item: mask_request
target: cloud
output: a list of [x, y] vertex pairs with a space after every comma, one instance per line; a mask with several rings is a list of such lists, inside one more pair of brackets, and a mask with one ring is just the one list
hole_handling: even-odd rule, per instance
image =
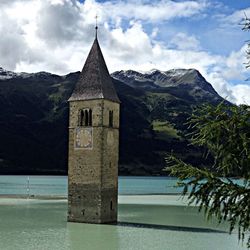
[[121, 28], [114, 29], [110, 31], [109, 47], [113, 49], [107, 52], [107, 53], [114, 57], [114, 56], [118, 57], [121, 61], [132, 62], [132, 60], [136, 62], [140, 62], [146, 58], [152, 55], [152, 46], [150, 38], [147, 33], [143, 29], [141, 23], [131, 23], [131, 27], [123, 31]]
[[[129, 59], [131, 52], [135, 50], [139, 51], [138, 56], [142, 56], [145, 48], [150, 52], [150, 39], [145, 32], [139, 33], [141, 24], [136, 20], [140, 19], [149, 21], [168, 20], [180, 17], [188, 17], [200, 13], [206, 6], [205, 1], [192, 1], [178, 2], [161, 0], [152, 3], [140, 1], [107, 1], [103, 3], [92, 0], [87, 0], [82, 4], [75, 0], [13, 0], [9, 5], [5, 0], [1, 1], [2, 8], [0, 9], [1, 21], [0, 35], [5, 38], [0, 41], [0, 65], [11, 70], [34, 70], [37, 63], [37, 70], [53, 70], [57, 69], [55, 73], [63, 73], [72, 70], [80, 69], [76, 65], [81, 61], [71, 52], [70, 54], [69, 49], [73, 49], [74, 53], [81, 54], [85, 54], [91, 43], [93, 36], [88, 35], [94, 33], [93, 27], [94, 21], [94, 16], [98, 13], [100, 23], [104, 23], [104, 28], [102, 32], [100, 28], [100, 37], [104, 40], [107, 45], [120, 47], [117, 53], [120, 59]], [[120, 26], [123, 19], [129, 20], [131, 24], [134, 22], [133, 28], [125, 30]], [[151, 36], [156, 36], [157, 28], [155, 28]], [[120, 36], [124, 40], [118, 42]], [[142, 35], [138, 41], [137, 37], [138, 35]], [[52, 62], [58, 64], [53, 66]], [[71, 61], [71, 65], [66, 64]]]
[[[21, 1], [19, 0], [11, 0], [13, 1], [5, 0], [1, 0], [0, 2], [0, 6], [2, 6], [2, 7], [6, 5], [11, 6], [17, 2]], [[34, 0], [22, 0], [23, 3], [25, 4], [25, 3], [33, 1]]]
[[246, 55], [247, 45], [245, 45], [238, 51], [232, 51], [228, 57], [225, 60], [226, 67], [224, 69], [222, 73], [224, 78], [228, 80], [236, 79], [237, 80], [242, 80], [246, 79], [246, 73], [248, 72], [245, 64], [243, 63], [246, 62]]
[[0, 12], [0, 20], [4, 20], [4, 22], [0, 21], [0, 32], [1, 36], [0, 43], [0, 57], [2, 58], [2, 62], [3, 66], [9, 68], [14, 69], [16, 65], [17, 62], [21, 60], [25, 60], [28, 51], [27, 50], [27, 45], [23, 36], [23, 32], [16, 22], [16, 21], [8, 17], [8, 15], [4, 12]]
[[239, 25], [243, 21], [246, 16], [249, 17], [250, 17], [250, 8], [246, 8], [244, 9], [238, 10], [233, 12], [232, 14], [228, 15], [222, 15], [221, 17], [221, 21], [226, 25]]
[[169, 44], [169, 46], [173, 46], [175, 48], [179, 50], [201, 50], [201, 46], [199, 41], [195, 36], [191, 36], [180, 32], [181, 33], [177, 33], [172, 39]]
[[36, 33], [39, 38], [46, 42], [53, 47], [65, 45], [67, 43], [72, 41], [79, 40], [81, 36], [81, 28], [79, 20], [81, 20], [80, 15], [80, 8], [76, 2], [71, 1], [54, 0], [50, 2], [46, 0], [41, 6], [37, 13], [36, 25], [37, 25]]
[[[244, 103], [250, 103], [247, 96], [250, 96], [250, 89], [245, 85], [239, 84], [234, 86], [229, 82], [232, 80], [244, 81], [247, 77], [247, 70], [244, 64], [246, 46], [244, 46], [238, 51], [232, 51], [229, 56], [215, 55], [203, 50], [200, 45], [199, 40], [194, 36], [189, 36], [185, 34], [179, 33], [173, 38], [170, 45], [167, 46], [161, 42], [154, 40], [143, 30], [143, 26], [139, 23], [134, 22], [126, 30], [118, 29], [111, 30], [111, 38], [108, 38], [110, 43], [103, 48], [106, 60], [111, 71], [123, 69], [132, 69], [142, 71], [149, 70], [153, 68], [157, 68], [161, 70], [166, 70], [174, 68], [197, 68], [203, 75], [213, 86], [218, 93], [225, 98], [230, 101], [237, 104]], [[176, 44], [175, 48], [171, 48], [171, 44]]]
[[222, 77], [221, 73], [219, 73], [215, 71], [215, 72], [208, 73], [206, 77], [205, 77], [208, 82], [212, 83], [212, 84], [214, 88], [217, 92], [219, 94], [224, 98], [233, 103], [236, 103], [236, 100], [235, 95], [229, 83]]
[[237, 85], [231, 87], [231, 88], [234, 94], [236, 100], [236, 104], [248, 104], [249, 106], [250, 102], [250, 86], [245, 84], [243, 85], [244, 84], [239, 84]]
[[[245, 46], [237, 51], [233, 51], [227, 56], [218, 55], [203, 49], [200, 38], [190, 34], [186, 31], [177, 32], [169, 42], [158, 38], [162, 24], [168, 24], [172, 20], [203, 16], [209, 3], [205, 1], [176, 1], [164, 0], [151, 2], [147, 1], [111, 1], [99, 2], [92, 0], [87, 0], [83, 3], [73, 0], [13, 0], [10, 5], [3, 0], [0, 4], [0, 66], [4, 67], [9, 70], [32, 72], [37, 71], [48, 71], [53, 73], [64, 74], [81, 69], [94, 38], [95, 15], [98, 14], [99, 29], [98, 34], [100, 43], [110, 72], [123, 69], [131, 69], [144, 71], [156, 68], [163, 70], [174, 68], [196, 68], [211, 82], [218, 93], [229, 100], [236, 103], [249, 103], [250, 90], [248, 85], [242, 84], [233, 85], [232, 81], [247, 79], [247, 72], [243, 64], [245, 56]], [[148, 28], [149, 23], [152, 27]]]
[[[103, 4], [101, 8], [104, 14], [104, 16], [113, 18], [117, 16], [128, 19], [145, 20], [151, 22], [162, 20], [169, 20], [178, 17], [190, 17], [194, 15], [200, 14], [207, 6], [206, 1], [186, 1], [180, 2], [163, 0], [161, 1], [154, 1], [150, 2], [148, 1], [142, 2], [144, 1], [108, 1]], [[94, 2], [91, 0], [86, 0], [89, 2]]]
[[[215, 89], [221, 96], [234, 103], [240, 104], [241, 103], [246, 103], [250, 99], [246, 97], [250, 95], [250, 87], [245, 84], [241, 84], [238, 82], [244, 82], [248, 77], [249, 73], [244, 63], [246, 54], [246, 44], [238, 51], [233, 51], [226, 57], [224, 56], [217, 59], [217, 63], [205, 74], [207, 80], [212, 83], [212, 84]], [[236, 85], [231, 83], [236, 82]], [[250, 102], [247, 103], [250, 104]]]

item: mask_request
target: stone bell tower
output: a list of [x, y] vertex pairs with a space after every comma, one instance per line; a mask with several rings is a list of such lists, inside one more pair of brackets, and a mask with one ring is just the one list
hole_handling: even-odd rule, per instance
[[97, 34], [77, 83], [73, 92], [69, 100], [69, 146], [68, 169], [68, 221], [74, 222], [95, 223], [111, 223], [117, 221], [118, 174], [119, 127], [119, 118], [120, 102], [110, 76], [98, 42]]

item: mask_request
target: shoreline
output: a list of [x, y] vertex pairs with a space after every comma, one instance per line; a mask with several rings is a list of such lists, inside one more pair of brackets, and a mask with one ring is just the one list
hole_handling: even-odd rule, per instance
[[[175, 206], [188, 206], [188, 202], [187, 197], [188, 196], [184, 197], [180, 195], [166, 194], [156, 195], [148, 194], [138, 195], [132, 194], [134, 195], [118, 195], [118, 204], [121, 205], [144, 205]], [[42, 201], [40, 202], [48, 201], [63, 202], [67, 203], [68, 201], [66, 196], [62, 196], [54, 195], [56, 196], [42, 195], [31, 196], [23, 195], [0, 195], [0, 204], [11, 202], [19, 201], [28, 202], [37, 202]], [[189, 205], [192, 206], [196, 206], [194, 205]]]

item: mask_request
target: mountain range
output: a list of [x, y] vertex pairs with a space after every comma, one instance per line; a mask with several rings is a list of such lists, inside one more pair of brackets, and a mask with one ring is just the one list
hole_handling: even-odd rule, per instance
[[[185, 123], [195, 107], [207, 103], [215, 105], [223, 100], [201, 74], [196, 69], [177, 69], [162, 71], [156, 69], [146, 72], [138, 72], [131, 70], [123, 71], [117, 71], [111, 74], [116, 89], [121, 102], [120, 156], [119, 169], [119, 175], [166, 175], [162, 170], [166, 164], [164, 159], [167, 153], [172, 152], [186, 161], [195, 164], [209, 166], [210, 161], [202, 158], [203, 150], [190, 145], [189, 140], [185, 135], [188, 129]], [[33, 73], [17, 73], [0, 69], [0, 158], [0, 174], [67, 174], [67, 166], [68, 106], [67, 101], [77, 81], [80, 71], [61, 76], [45, 72]]]

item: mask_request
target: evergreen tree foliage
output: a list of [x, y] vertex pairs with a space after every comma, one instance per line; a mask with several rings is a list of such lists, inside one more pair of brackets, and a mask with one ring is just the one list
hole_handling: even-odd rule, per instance
[[[187, 195], [190, 203], [195, 203], [199, 206], [199, 210], [204, 209], [208, 219], [212, 216], [216, 216], [219, 222], [226, 221], [230, 222], [230, 234], [234, 229], [238, 228], [238, 233], [239, 239], [243, 241], [245, 236], [250, 230], [250, 107], [246, 105], [234, 106], [229, 106], [222, 103], [216, 107], [210, 106], [203, 106], [192, 115], [189, 121], [189, 126], [192, 131], [190, 135], [192, 144], [206, 148], [206, 155], [211, 154], [214, 158], [214, 163], [212, 169], [208, 169], [201, 166], [193, 166], [184, 162], [172, 155], [167, 158], [167, 170], [170, 170], [173, 176], [177, 176], [180, 180], [179, 185], [183, 186], [183, 195]], [[250, 236], [248, 236], [247, 246], [250, 248]]]

